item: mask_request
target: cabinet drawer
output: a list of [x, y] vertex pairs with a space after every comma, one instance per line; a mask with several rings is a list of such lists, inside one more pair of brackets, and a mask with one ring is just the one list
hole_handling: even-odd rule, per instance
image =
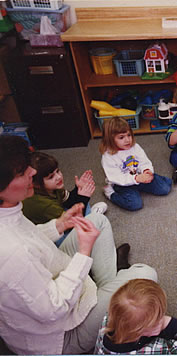
[[66, 114], [54, 114], [52, 115], [47, 113], [42, 115], [37, 119], [31, 123], [30, 128], [29, 134], [31, 135], [32, 142], [37, 149], [61, 148], [70, 147], [85, 146], [88, 141], [88, 135], [86, 130], [81, 129], [81, 126], [79, 122], [75, 121], [73, 126], [73, 121], [70, 114], [68, 117]]

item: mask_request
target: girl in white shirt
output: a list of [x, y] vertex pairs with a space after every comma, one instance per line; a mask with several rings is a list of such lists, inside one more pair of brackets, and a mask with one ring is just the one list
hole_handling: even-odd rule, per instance
[[122, 118], [114, 117], [112, 119], [105, 121], [103, 129], [103, 137], [100, 146], [100, 151], [102, 154], [102, 158], [101, 162], [106, 176], [107, 186], [104, 187], [104, 192], [107, 198], [120, 207], [132, 211], [141, 209], [143, 204], [140, 193], [141, 191], [156, 195], [167, 195], [171, 189], [172, 181], [170, 178], [161, 176], [155, 173], [151, 162], [148, 158], [143, 149], [136, 143], [132, 130], [127, 121]]

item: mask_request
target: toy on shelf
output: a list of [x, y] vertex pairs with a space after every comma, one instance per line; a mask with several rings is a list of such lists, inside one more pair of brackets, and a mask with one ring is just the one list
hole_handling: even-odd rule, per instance
[[113, 106], [104, 101], [100, 101], [92, 100], [90, 105], [94, 110], [95, 108], [94, 115], [95, 117], [101, 130], [102, 130], [103, 126], [103, 123], [108, 120], [114, 116], [120, 116], [127, 120], [130, 126], [133, 130], [139, 129], [139, 119], [141, 111], [141, 107], [137, 107], [136, 112], [135, 110], [131, 110], [124, 108]]
[[172, 69], [169, 68], [168, 51], [168, 50], [164, 43], [159, 44], [155, 43], [155, 44], [150, 46], [146, 49], [144, 57], [146, 68], [146, 72], [142, 75], [141, 79], [164, 79], [170, 75], [172, 74]]
[[164, 99], [160, 99], [159, 105], [158, 108], [159, 115], [159, 119], [162, 125], [168, 125], [173, 116], [177, 111], [177, 104], [175, 103], [165, 103]]
[[139, 104], [142, 108], [142, 112], [141, 115], [143, 119], [154, 120], [158, 119], [159, 116], [158, 107], [160, 100], [160, 99], [164, 99], [165, 102], [171, 102], [172, 100], [173, 95], [173, 91], [168, 89], [162, 89], [164, 90], [152, 91], [151, 90], [145, 93], [141, 99], [140, 97]]
[[109, 104], [103, 101], [98, 101], [92, 100], [90, 106], [95, 109], [98, 110], [100, 118], [102, 116], [120, 116], [135, 115], [136, 113], [136, 111], [123, 108], [116, 108]]

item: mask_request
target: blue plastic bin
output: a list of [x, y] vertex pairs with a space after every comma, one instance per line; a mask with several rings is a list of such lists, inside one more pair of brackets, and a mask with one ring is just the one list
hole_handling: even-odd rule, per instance
[[29, 147], [32, 147], [32, 145], [27, 132], [28, 128], [28, 124], [24, 123], [6, 123], [0, 122], [0, 135], [3, 135], [14, 136], [14, 135], [23, 137], [28, 143]]
[[[139, 105], [136, 110], [136, 114], [135, 115], [131, 115], [123, 116], [121, 115], [122, 118], [128, 121], [128, 123], [132, 129], [132, 130], [136, 130], [139, 129], [139, 120], [141, 111], [141, 107]], [[109, 116], [99, 117], [97, 111], [96, 112], [95, 110], [94, 115], [98, 122], [100, 129], [102, 130], [103, 125], [104, 121], [108, 120], [114, 116]], [[117, 106], [116, 106], [117, 108], [119, 107]]]
[[31, 35], [35, 35], [33, 34], [39, 35], [40, 31], [40, 24], [42, 16], [46, 16], [50, 19], [52, 24], [55, 28], [58, 35], [66, 31], [70, 25], [70, 6], [64, 4], [61, 9], [57, 10], [43, 9], [31, 9], [25, 8], [21, 9], [15, 8], [7, 8], [6, 10], [10, 18], [15, 25], [16, 28], [19, 33], [21, 40], [29, 40]]
[[117, 74], [119, 77], [124, 76], [140, 76], [144, 73], [145, 69], [144, 52], [144, 50], [122, 50], [113, 60]]

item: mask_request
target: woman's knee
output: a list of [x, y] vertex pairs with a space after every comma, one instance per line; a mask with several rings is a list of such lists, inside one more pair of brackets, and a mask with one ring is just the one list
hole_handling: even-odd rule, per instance
[[152, 267], [148, 265], [141, 263], [137, 263], [133, 265], [128, 269], [133, 273], [134, 277], [135, 278], [139, 278], [148, 279], [152, 280], [156, 282], [158, 281], [158, 278], [156, 270]]
[[103, 214], [93, 212], [93, 213], [88, 214], [85, 218], [90, 220], [95, 226], [97, 229], [101, 231], [101, 230], [105, 228], [105, 226], [110, 225], [110, 223], [107, 217]]

